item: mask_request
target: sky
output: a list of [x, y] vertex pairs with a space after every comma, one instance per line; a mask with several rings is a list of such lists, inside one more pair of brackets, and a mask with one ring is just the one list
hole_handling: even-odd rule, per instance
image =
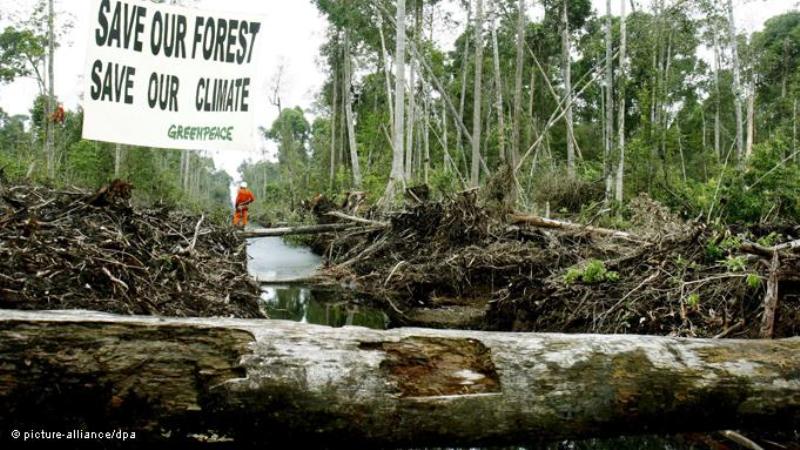
[[[325, 80], [325, 70], [319, 59], [319, 50], [325, 39], [327, 23], [310, 0], [199, 0], [192, 5], [198, 8], [221, 12], [249, 13], [263, 17], [262, 38], [266, 41], [263, 63], [266, 68], [261, 86], [269, 86], [282, 65], [284, 74], [280, 88], [283, 106], [299, 106], [312, 114], [315, 99]], [[62, 40], [55, 59], [56, 76], [55, 85], [56, 93], [67, 109], [75, 109], [79, 105], [83, 87], [82, 75], [86, 65], [86, 42], [89, 31], [89, 0], [55, 0], [57, 12], [67, 12], [75, 25]], [[737, 29], [750, 32], [759, 30], [768, 18], [798, 7], [798, 0], [735, 0]], [[36, 83], [31, 79], [21, 79], [10, 84], [0, 86], [0, 108], [11, 114], [27, 114], [37, 91]], [[236, 178], [238, 166], [247, 159], [257, 160], [274, 153], [274, 145], [265, 141], [249, 152], [223, 152], [208, 149], [218, 168], [222, 168]], [[8, 26], [8, 16], [24, 15], [33, 9], [37, 0], [0, 0], [0, 26]], [[259, 126], [269, 127], [277, 115], [277, 109], [264, 100], [256, 119]], [[451, 31], [439, 36], [446, 47], [456, 35]], [[606, 0], [592, 0], [597, 11], [605, 11]], [[619, 14], [619, 0], [612, 0], [612, 14]], [[644, 0], [637, 0], [638, 5]]]

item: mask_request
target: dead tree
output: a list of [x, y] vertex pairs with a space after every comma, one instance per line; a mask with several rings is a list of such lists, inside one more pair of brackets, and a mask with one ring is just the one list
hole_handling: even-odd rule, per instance
[[135, 429], [142, 440], [213, 432], [239, 442], [258, 443], [291, 442], [297, 448], [312, 446], [359, 448], [372, 447], [496, 446], [532, 443], [541, 440], [643, 433], [665, 433], [730, 429], [789, 429], [800, 426], [800, 339], [778, 340], [689, 340], [665, 337], [560, 335], [407, 329], [379, 331], [351, 327], [336, 329], [289, 322], [222, 319], [178, 319], [123, 317], [87, 312], [0, 312], [0, 420], [7, 429]]

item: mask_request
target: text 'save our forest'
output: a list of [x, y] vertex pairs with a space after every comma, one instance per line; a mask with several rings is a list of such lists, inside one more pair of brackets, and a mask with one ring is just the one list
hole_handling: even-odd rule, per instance
[[[163, 148], [195, 149], [202, 142], [214, 143], [215, 147], [250, 150], [253, 145], [254, 125], [252, 104], [254, 78], [258, 77], [258, 46], [262, 23], [250, 17], [238, 17], [234, 14], [219, 15], [198, 10], [148, 3], [138, 0], [94, 0], [87, 79], [84, 138]], [[198, 133], [188, 140], [168, 125], [178, 123], [187, 129], [210, 130], [226, 130], [224, 140], [216, 133]], [[102, 129], [117, 129], [112, 134]]]

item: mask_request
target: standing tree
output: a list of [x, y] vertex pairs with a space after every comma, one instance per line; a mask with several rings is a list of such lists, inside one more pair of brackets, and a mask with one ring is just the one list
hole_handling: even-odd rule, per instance
[[605, 197], [606, 201], [610, 201], [612, 194], [612, 186], [613, 173], [612, 166], [613, 130], [613, 119], [614, 115], [613, 98], [613, 53], [612, 48], [613, 44], [612, 29], [611, 0], [606, 0], [607, 12], [605, 22], [606, 27], [605, 44], [606, 53], [605, 60], [605, 104], [606, 108], [605, 117], [604, 167], [605, 189]]
[[575, 177], [575, 158], [572, 97], [571, 60], [570, 30], [569, 19], [568, 0], [563, 0], [562, 17], [562, 70], [564, 82], [564, 96], [566, 100], [565, 111], [565, 117], [567, 134], [566, 138], [567, 156], [567, 167], [569, 177]]
[[618, 120], [618, 160], [615, 191], [616, 195], [615, 197], [616, 201], [622, 203], [624, 199], [625, 150], [626, 140], [625, 128], [626, 124], [626, 90], [628, 66], [627, 65], [627, 31], [626, 0], [620, 0], [620, 6], [621, 10], [620, 19], [620, 38], [619, 61], [619, 82], [618, 101], [619, 105]]
[[475, 77], [474, 81], [472, 149], [471, 174], [470, 182], [472, 187], [478, 187], [480, 179], [481, 139], [482, 113], [481, 115], [482, 99], [483, 54], [484, 47], [482, 36], [483, 23], [484, 19], [483, 8], [483, 0], [476, 0], [475, 37]]
[[525, 0], [518, 0], [518, 7], [516, 36], [516, 50], [515, 79], [513, 113], [512, 144], [511, 156], [512, 162], [512, 167], [516, 168], [519, 158], [521, 145], [522, 110], [524, 57], [525, 43], [526, 13], [526, 7]]
[[352, 107], [352, 98], [351, 94], [352, 86], [352, 67], [349, 31], [345, 29], [344, 33], [343, 46], [344, 68], [343, 98], [345, 109], [347, 129], [353, 179], [353, 185], [356, 189], [360, 189], [362, 184], [362, 180], [358, 155], [357, 143], [355, 131], [354, 117]]
[[405, 99], [405, 67], [406, 45], [406, 32], [405, 27], [406, 19], [405, 0], [397, 0], [396, 23], [395, 79], [394, 115], [393, 136], [393, 153], [391, 173], [384, 196], [385, 203], [388, 207], [396, 199], [398, 186], [405, 187], [405, 182], [403, 162], [404, 154], [404, 127], [405, 117], [404, 113]]
[[738, 44], [733, 3], [732, 0], [727, 0], [729, 27], [729, 36], [731, 48], [733, 65], [733, 88], [736, 117], [736, 150], [740, 163], [744, 163], [744, 130], [743, 107], [743, 95], [741, 81], [740, 63], [738, 51]]
[[54, 133], [55, 131], [52, 116], [56, 108], [56, 103], [54, 85], [54, 51], [55, 47], [54, 16], [54, 0], [49, 0], [48, 7], [48, 91], [45, 115], [46, 131], [46, 147], [45, 152], [47, 156], [47, 173], [50, 178], [55, 178], [55, 166], [56, 160], [54, 142]]

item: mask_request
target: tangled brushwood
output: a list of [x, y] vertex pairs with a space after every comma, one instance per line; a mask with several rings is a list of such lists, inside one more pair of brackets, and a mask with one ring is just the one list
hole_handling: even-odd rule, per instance
[[[764, 334], [765, 299], [771, 274], [778, 285], [773, 324], [768, 334], [777, 337], [796, 336], [800, 330], [800, 264], [792, 252], [780, 252], [780, 267], [771, 267], [771, 246], [798, 237], [799, 233], [765, 235], [762, 227], [754, 234], [709, 229], [700, 224], [684, 222], [647, 196], [634, 200], [629, 215], [631, 230], [624, 232], [521, 215], [504, 216], [483, 208], [475, 191], [469, 191], [440, 202], [424, 202], [389, 216], [387, 227], [359, 228], [347, 233], [322, 238], [316, 245], [328, 256], [328, 274], [347, 281], [377, 301], [388, 301], [401, 315], [417, 309], [469, 304], [484, 308], [483, 319], [475, 326], [497, 330], [558, 332], [629, 333], [701, 337], [757, 337]], [[760, 238], [763, 245], [747, 244]]]
[[246, 318], [261, 317], [258, 306], [259, 288], [247, 277], [245, 244], [230, 228], [217, 226], [203, 219], [164, 207], [156, 209], [138, 209], [131, 205], [130, 197], [132, 185], [116, 181], [95, 193], [73, 190], [65, 191], [30, 185], [11, 186], [0, 183], [0, 309], [87, 309], [117, 313], [171, 316], [232, 316]]

